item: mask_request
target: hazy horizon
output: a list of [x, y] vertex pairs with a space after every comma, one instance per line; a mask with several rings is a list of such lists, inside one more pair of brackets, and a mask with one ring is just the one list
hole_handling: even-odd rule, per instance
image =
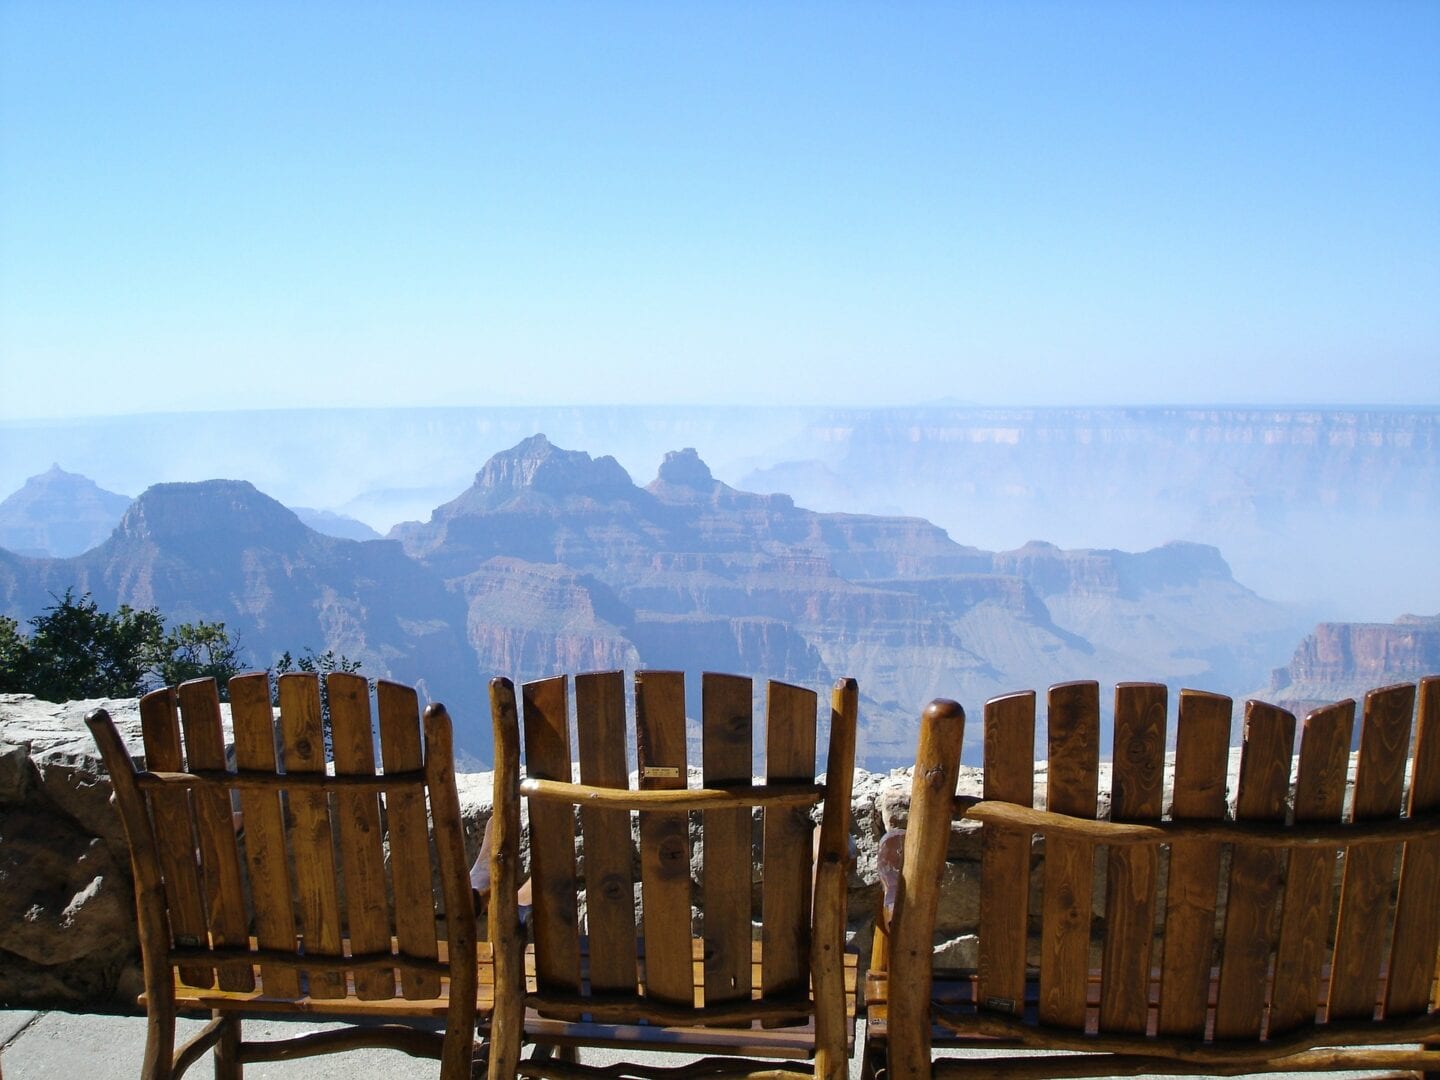
[[[741, 489], [790, 494], [800, 506], [819, 511], [919, 516], [945, 528], [958, 544], [1008, 551], [1036, 539], [1067, 548], [1145, 550], [1179, 539], [1218, 547], [1240, 582], [1267, 598], [1297, 605], [1320, 621], [1389, 621], [1401, 613], [1440, 613], [1440, 574], [1433, 557], [1436, 459], [1434, 407], [1339, 410], [1206, 407], [984, 408], [951, 404], [921, 410], [778, 407], [470, 407], [233, 412], [47, 421], [0, 421], [0, 499], [55, 464], [132, 498], [155, 482], [245, 479], [284, 504], [347, 514], [384, 533], [399, 521], [422, 520], [466, 489], [489, 457], [538, 432], [565, 449], [615, 457], [640, 487], [652, 481], [666, 452], [694, 446], [718, 479]], [[1370, 440], [1391, 447], [1361, 475], [1335, 474], [1336, 462], [1371, 459], [1327, 456], [1319, 442]], [[1242, 430], [1211, 432], [1212, 449], [1186, 451], [1190, 427], [1213, 416]], [[1312, 497], [1277, 489], [1264, 471], [1288, 460], [1291, 468], [1277, 482], [1313, 489]], [[1015, 418], [1034, 418], [1040, 427], [1007, 450], [1005, 443]], [[1299, 442], [1289, 457], [1257, 456], [1276, 437]], [[1385, 423], [1421, 421], [1420, 430], [1385, 433]]]

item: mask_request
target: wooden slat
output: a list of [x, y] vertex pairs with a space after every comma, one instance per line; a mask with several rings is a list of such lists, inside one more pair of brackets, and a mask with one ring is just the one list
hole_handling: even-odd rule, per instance
[[[1105, 932], [1099, 1024], [1102, 1031], [1145, 1033], [1149, 1002], [1148, 994], [1159, 865], [1159, 848], [1150, 846], [1130, 849], [1111, 849], [1108, 853]], [[1116, 687], [1111, 820], [1128, 822], [1157, 821], [1163, 812], [1164, 753], [1166, 742], [1167, 689], [1162, 684], [1127, 683]]]
[[[1391, 922], [1389, 903], [1394, 885], [1394, 869], [1399, 852], [1397, 845], [1373, 845], [1347, 852], [1331, 975], [1329, 1006], [1331, 1019], [1359, 1019], [1373, 1016], [1378, 994], [1380, 970]], [[1365, 699], [1352, 819], [1361, 821], [1398, 816], [1403, 796], [1404, 770], [1415, 700], [1414, 684], [1403, 684], [1369, 692]]]
[[[387, 948], [392, 931], [387, 900], [379, 800], [375, 793], [341, 792], [335, 796], [335, 825], [339, 835], [342, 873], [344, 877], [348, 934], [353, 951], [366, 954]], [[361, 675], [333, 671], [326, 677], [336, 775], [373, 776], [376, 770], [368, 681]], [[363, 1000], [378, 1000], [396, 996], [395, 972], [380, 970], [355, 972], [355, 995]]]
[[[1227, 907], [1221, 950], [1220, 978], [1215, 1016], [1216, 1039], [1255, 1037], [1260, 1034], [1265, 1018], [1271, 950], [1276, 934], [1276, 904], [1282, 879], [1283, 850], [1266, 844], [1238, 843], [1232, 851]], [[1295, 726], [1294, 715], [1265, 703], [1250, 700], [1246, 707], [1245, 730], [1236, 813], [1237, 820], [1284, 821]]]
[[[590, 945], [589, 983], [594, 993], [619, 992], [634, 994], [637, 987], [637, 957], [633, 865], [629, 811], [581, 807], [584, 858], [587, 929]], [[575, 679], [577, 730], [581, 780], [584, 784], [609, 788], [627, 788], [625, 696], [623, 671], [579, 675]]]
[[[1220, 859], [1219, 843], [1189, 841], [1171, 844], [1167, 891], [1158, 1027], [1161, 1034], [1199, 1036], [1204, 1034], [1214, 946]], [[1229, 697], [1182, 689], [1178, 709], [1174, 790], [1171, 815], [1176, 820], [1223, 820], [1226, 810], [1226, 783], [1232, 704]]]
[[[687, 815], [681, 812], [645, 812], [639, 814], [644, 936], [646, 941], [646, 994], [669, 1004], [690, 1004], [694, 997], [689, 953], [691, 940], [691, 859]], [[643, 790], [675, 790], [687, 786], [684, 678], [680, 672], [642, 671], [635, 675], [637, 745], [639, 784]]]
[[[1092, 903], [1094, 844], [1085, 840], [1049, 836], [1046, 841], [1042, 911], [1041, 972], [1039, 1015], [1041, 1022], [1066, 1027], [1084, 1027], [1085, 1019]], [[1051, 686], [1048, 699], [1048, 809], [1053, 812], [1094, 819], [1098, 796], [1099, 716], [1098, 685], [1093, 682], [1074, 682]]]
[[[342, 933], [329, 796], [323, 792], [291, 790], [288, 794], [292, 825], [290, 834], [299, 917], [299, 932], [307, 950], [333, 955], [341, 952]], [[325, 773], [325, 747], [318, 674], [298, 672], [285, 674], [278, 679], [284, 759], [287, 773]], [[308, 970], [309, 995], [324, 999], [346, 996], [345, 975], [332, 967]]]
[[[248, 921], [230, 797], [223, 789], [195, 792], [193, 796], [200, 843], [202, 873], [211, 939], [215, 946], [242, 945], [248, 941]], [[178, 690], [188, 763], [191, 768], [226, 769], [226, 758], [217, 687], [213, 679], [197, 679], [182, 684]], [[219, 988], [243, 992], [254, 987], [253, 976], [248, 970], [220, 970]]]
[[[804, 993], [809, 981], [813, 827], [807, 807], [768, 808], [764, 813], [762, 884], [762, 991], [764, 995]], [[769, 783], [814, 780], [815, 774], [817, 695], [810, 690], [772, 681], [768, 685], [766, 744], [766, 776]]]
[[[1327, 960], [1337, 850], [1295, 850], [1289, 855], [1268, 1032], [1271, 1037], [1315, 1021], [1323, 966]], [[1342, 820], [1355, 706], [1349, 700], [1311, 712], [1303, 722], [1294, 812], [1295, 825]]]
[[[1423, 1013], [1436, 987], [1437, 964], [1440, 960], [1440, 866], [1440, 840], [1408, 842], [1403, 858], [1385, 1009], [1387, 1018]], [[1420, 682], [1411, 785], [1407, 813], [1412, 818], [1440, 813], [1440, 677], [1430, 677]]]
[[[748, 809], [703, 811], [703, 924], [705, 947], [705, 999], [707, 1004], [751, 997], [751, 814]], [[751, 680], [738, 676], [704, 673], [702, 684], [702, 731], [703, 777], [706, 787], [749, 782], [753, 767], [753, 712]]]
[[[184, 791], [153, 791], [148, 798], [166, 896], [173, 945], [199, 946], [206, 941], [207, 931], [204, 896], [196, 856], [198, 845], [189, 794]], [[147, 770], [184, 770], [177, 697], [173, 688], [162, 688], [142, 697], [139, 705]], [[214, 969], [205, 966], [187, 965], [180, 968], [180, 978], [189, 985], [206, 988], [214, 986]]]
[[[390, 858], [394, 897], [396, 933], [400, 950], [415, 957], [433, 959], [439, 956], [435, 927], [431, 856], [425, 797], [419, 784], [390, 792], [386, 798], [386, 820], [390, 843]], [[376, 685], [382, 764], [386, 773], [413, 771], [424, 767], [417, 693], [413, 688], [383, 680]], [[437, 975], [406, 971], [401, 973], [402, 995], [408, 1000], [422, 1000], [438, 996], [440, 983]]]
[[[531, 833], [531, 875], [534, 906], [532, 919], [539, 986], [542, 991], [577, 993], [580, 989], [580, 956], [578, 926], [574, 810], [567, 805], [533, 802], [529, 805]], [[565, 676], [524, 684], [522, 721], [527, 775], [538, 779], [571, 780], [571, 760]]]
[[[242, 790], [239, 797], [245, 825], [244, 846], [255, 920], [255, 935], [261, 948], [295, 952], [296, 929], [282, 805], [278, 791]], [[261, 672], [234, 677], [229, 684], [237, 768], [276, 772], [275, 731], [268, 674]], [[262, 981], [267, 994], [279, 997], [299, 997], [300, 989], [296, 970], [291, 967], [273, 965], [261, 968]]]
[[[554, 1006], [556, 1016], [574, 1016], [594, 1009], [592, 1016], [604, 1016], [606, 1021], [593, 1023], [543, 1017], [531, 1012], [527, 1018], [527, 1035], [532, 1041], [581, 1048], [603, 1045], [609, 1050], [632, 1049], [687, 1054], [747, 1055], [753, 1057], [802, 1059], [815, 1049], [815, 1077], [842, 1080], [848, 1072], [846, 1048], [853, 1044], [858, 957], [853, 952], [845, 954], [839, 980], [845, 993], [844, 1030], [840, 1033], [841, 1056], [836, 1070], [821, 1067], [819, 1022], [780, 1028], [766, 1028], [733, 1019], [747, 1013], [760, 1016], [785, 1010], [787, 1003], [737, 1002], [716, 1009], [716, 1023], [690, 1028], [662, 1026], [683, 1016], [675, 1007], [642, 1005], [637, 1011], [631, 1004], [552, 995], [534, 995], [537, 1010]], [[735, 1069], [726, 1072], [722, 1062], [709, 1062], [689, 1067], [692, 1078], [711, 1074], [762, 1078], [811, 1076], [809, 1065], [783, 1062], [746, 1072], [745, 1062], [734, 1062]], [[703, 943], [697, 941], [694, 962], [697, 973], [695, 997], [701, 996], [703, 984]], [[632, 1060], [619, 1065], [626, 1075], [648, 1075], [650, 1070]], [[659, 1022], [642, 1024], [622, 1021], [638, 1012], [653, 1014]], [[759, 942], [752, 954], [753, 984], [759, 985]], [[538, 1065], [550, 1075], [559, 1076], [562, 1065]], [[533, 954], [526, 953], [527, 968], [533, 977]], [[666, 1074], [664, 1065], [653, 1070], [658, 1080]], [[685, 1068], [673, 1075], [686, 1076]]]
[[[1016, 1014], [1024, 1008], [1031, 848], [1031, 833], [986, 826], [982, 831], [982, 854], [979, 949], [980, 1000], [987, 1009]], [[1034, 799], [1035, 692], [1027, 691], [990, 699], [984, 709], [984, 797], [1031, 807]]]

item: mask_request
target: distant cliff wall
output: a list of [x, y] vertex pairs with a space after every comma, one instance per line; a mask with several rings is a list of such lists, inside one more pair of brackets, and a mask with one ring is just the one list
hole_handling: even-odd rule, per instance
[[1391, 623], [1322, 623], [1300, 643], [1288, 665], [1274, 670], [1265, 697], [1300, 715], [1320, 705], [1345, 698], [1360, 700], [1372, 688], [1409, 681], [1440, 670], [1440, 616], [1403, 615]]

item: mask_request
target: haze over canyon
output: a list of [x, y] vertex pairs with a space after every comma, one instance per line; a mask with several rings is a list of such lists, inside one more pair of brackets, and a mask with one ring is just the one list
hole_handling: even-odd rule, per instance
[[[1155, 680], [1242, 695], [1284, 684], [1302, 696], [1320, 674], [1330, 690], [1344, 674], [1314, 664], [1279, 673], [1317, 620], [1313, 612], [1264, 598], [1237, 580], [1220, 549], [1191, 541], [1164, 543], [1136, 552], [1030, 542], [999, 551], [971, 545], [918, 516], [814, 511], [786, 494], [760, 494], [723, 483], [693, 448], [664, 452], [653, 481], [641, 488], [615, 458], [566, 449], [536, 434], [495, 455], [421, 519], [396, 524], [385, 541], [365, 540], [366, 526], [307, 509], [301, 517], [248, 481], [224, 480], [150, 485], [93, 548], [61, 558], [42, 557], [43, 544], [14, 542], [16, 520], [44, 521], [42, 490], [69, 491], [71, 527], [90, 509], [98, 536], [117, 505], [85, 479], [48, 469], [0, 507], [0, 610], [23, 621], [66, 587], [91, 591], [102, 605], [158, 606], [172, 620], [225, 620], [260, 665], [308, 644], [360, 658], [367, 672], [419, 683], [456, 712], [462, 750], [483, 762], [490, 752], [483, 686], [490, 674], [532, 679], [564, 670], [639, 666], [742, 671], [815, 684], [841, 674], [857, 676], [865, 697], [861, 756], [872, 769], [910, 759], [918, 708], [934, 694], [958, 697], [974, 710], [991, 695], [1076, 678]], [[1414, 487], [1414, 476], [1435, 476], [1435, 416], [1417, 414], [1288, 419], [1289, 443], [1229, 436], [1208, 449], [1182, 434], [1201, 421], [1173, 416], [1157, 435], [1153, 416], [1082, 436], [1053, 415], [1018, 426], [1013, 440], [954, 437], [957, 429], [863, 425], [832, 434], [846, 448], [832, 460], [758, 466], [748, 474], [874, 477], [890, 471], [896, 500], [940, 489], [944, 445], [959, 463], [1022, 447], [1037, 479], [1069, 475], [1077, 489], [1064, 496], [1100, 508], [1150, 495], [1152, 514], [1192, 496], [1209, 473], [1175, 467], [1185, 452], [1215, 461], [1213, 487], [1236, 483], [1239, 461], [1289, 462], [1285, 478], [1356, 494], [1355, 463], [1374, 465], [1367, 493], [1377, 513], [1434, 514], [1435, 485]], [[1157, 495], [1138, 479], [1112, 498], [1093, 494], [1110, 479], [1083, 465], [1128, 458], [1152, 487], [1167, 446], [1172, 483]], [[1006, 478], [952, 466], [952, 506], [995, 497]], [[439, 476], [459, 451], [446, 434], [461, 412], [433, 415], [428, 439], [399, 440], [419, 453], [433, 447]], [[642, 423], [678, 424], [643, 409], [571, 415], [572, 422], [632, 420], [631, 444], [662, 438]], [[249, 428], [297, 439], [316, 434], [311, 414], [259, 414]], [[1411, 663], [1440, 665], [1433, 619], [1415, 618]], [[736, 410], [729, 438], [755, 432], [790, 413]], [[1299, 492], [1266, 498], [1282, 523], [1303, 510]], [[231, 430], [234, 417], [196, 418], [186, 431]], [[362, 447], [372, 416], [346, 416], [344, 427]], [[391, 418], [387, 438], [424, 417], [407, 412]], [[198, 441], [201, 460], [222, 449], [214, 432]], [[46, 544], [83, 543], [57, 525]], [[242, 444], [273, 454], [274, 443], [260, 438]], [[697, 412], [690, 420], [718, 426], [724, 418]], [[304, 473], [324, 457], [292, 461]], [[119, 458], [141, 456], [118, 442]], [[306, 493], [303, 475], [286, 489]], [[1309, 451], [1294, 436], [1309, 429]]]

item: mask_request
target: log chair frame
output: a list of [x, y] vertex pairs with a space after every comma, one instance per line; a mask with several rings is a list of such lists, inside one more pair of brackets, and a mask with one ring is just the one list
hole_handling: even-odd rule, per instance
[[[993, 698], [985, 707], [985, 793], [979, 800], [954, 796], [965, 718], [955, 702], [934, 701], [923, 715], [907, 830], [881, 843], [888, 885], [866, 989], [870, 1025], [864, 1072], [891, 1080], [972, 1073], [1026, 1077], [1247, 1073], [1371, 1068], [1440, 1074], [1440, 763], [1440, 677], [1368, 693], [1350, 811], [1344, 808], [1355, 705], [1351, 700], [1313, 711], [1304, 720], [1293, 805], [1287, 815], [1295, 726], [1292, 714], [1258, 701], [1248, 702], [1235, 814], [1227, 817], [1225, 784], [1232, 706], [1229, 698], [1193, 691], [1180, 692], [1173, 805], [1162, 817], [1167, 688], [1154, 684], [1121, 684], [1116, 691], [1111, 820], [1097, 820], [1098, 685], [1062, 683], [1049, 689], [1048, 807], [1034, 810], [1035, 694], [1029, 692]], [[973, 971], [935, 974], [931, 959], [938, 889], [953, 820], [980, 822], [982, 855], [979, 966]], [[1066, 1050], [1058, 1055], [931, 1059], [937, 1046]], [[1039, 964], [1028, 963], [1032, 858], [1040, 859]], [[1096, 851], [1106, 849], [1104, 928], [1095, 941]], [[1228, 898], [1223, 930], [1216, 934], [1217, 891], [1228, 862]]]
[[[383, 772], [376, 769], [367, 680], [355, 674], [327, 675], [336, 774], [326, 773], [318, 675], [304, 672], [279, 677], [279, 717], [272, 712], [269, 675], [255, 672], [229, 680], [236, 764], [227, 763], [217, 683], [206, 678], [151, 692], [140, 703], [146, 767], [137, 766], [109, 714], [100, 708], [85, 718], [109, 771], [131, 850], [144, 977], [147, 1036], [142, 1069], [144, 1080], [174, 1080], [213, 1047], [216, 1078], [238, 1080], [246, 1062], [288, 1059], [347, 1049], [385, 1047], [439, 1060], [444, 1080], [469, 1078], [475, 1065], [477, 1007], [490, 987], [488, 951], [478, 947], [473, 901], [468, 885], [449, 717], [443, 705], [428, 705], [421, 719], [414, 689], [382, 680], [376, 687]], [[246, 1014], [361, 1019], [360, 1025], [282, 1040], [244, 1041], [240, 1022]], [[211, 1023], [176, 1051], [176, 1011], [210, 1011]], [[388, 883], [381, 844], [381, 795], [391, 844], [391, 874]], [[441, 916], [431, 887], [433, 846], [444, 910]], [[443, 1033], [414, 1022], [444, 1020]]]
[[[579, 783], [573, 783], [569, 733], [570, 681], [565, 675], [524, 685], [519, 700], [508, 678], [490, 683], [496, 752], [496, 800], [492, 892], [497, 983], [528, 988], [523, 997], [503, 993], [493, 1020], [493, 1059], [508, 1073], [533, 1077], [664, 1075], [638, 1063], [597, 1071], [578, 1062], [578, 1047], [605, 1046], [715, 1055], [684, 1069], [708, 1077], [811, 1076], [842, 1080], [854, 1039], [855, 958], [844, 949], [849, 830], [858, 693], [855, 680], [841, 679], [832, 690], [827, 779], [816, 778], [816, 693], [773, 681], [768, 684], [767, 782], [752, 782], [752, 682], [746, 678], [708, 673], [703, 677], [704, 787], [687, 787], [684, 677], [680, 672], [642, 671], [634, 675], [638, 789], [629, 786], [624, 672], [597, 672], [574, 677]], [[763, 807], [767, 873], [761, 942], [751, 943], [752, 813]], [[532, 909], [528, 944], [518, 914], [520, 800], [529, 803]], [[704, 938], [692, 935], [691, 813], [698, 817], [706, 862]], [[584, 850], [585, 916], [579, 916], [575, 842]], [[810, 809], [818, 804], [823, 817], [812, 845]], [[643, 922], [635, 917], [635, 883], [645, 897]], [[520, 779], [522, 706], [527, 779]], [[632, 844], [631, 811], [638, 814], [639, 851]], [[522, 1040], [536, 1045], [531, 1057], [520, 1059]]]

